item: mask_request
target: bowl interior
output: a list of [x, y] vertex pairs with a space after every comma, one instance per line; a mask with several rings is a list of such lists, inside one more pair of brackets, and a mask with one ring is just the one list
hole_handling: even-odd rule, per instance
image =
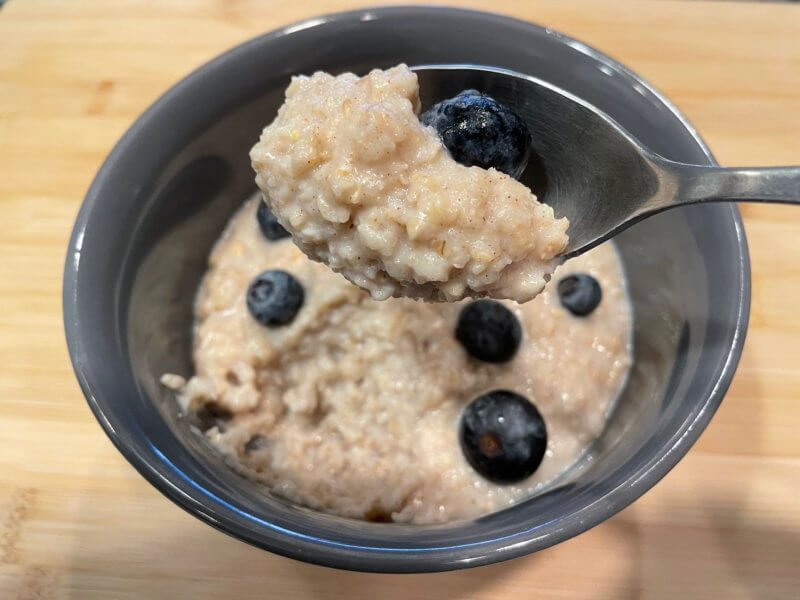
[[734, 206], [704, 206], [674, 210], [644, 221], [617, 238], [628, 276], [635, 317], [635, 366], [607, 428], [588, 455], [547, 492], [503, 511], [472, 521], [425, 527], [373, 524], [327, 516], [273, 498], [226, 467], [178, 414], [172, 395], [157, 382], [165, 371], [191, 375], [190, 340], [193, 296], [206, 265], [208, 252], [230, 216], [255, 189], [247, 152], [265, 124], [273, 118], [292, 73], [357, 71], [397, 64], [471, 62], [514, 69], [544, 79], [594, 103], [657, 153], [675, 160], [708, 164], [710, 156], [680, 116], [645, 84], [607, 57], [549, 30], [494, 15], [436, 8], [403, 8], [344, 13], [256, 39], [215, 60], [175, 87], [140, 119], [112, 153], [90, 191], [76, 225], [65, 276], [65, 318], [75, 369], [91, 405], [118, 447], [144, 475], [178, 503], [219, 528], [271, 550], [333, 566], [394, 571], [438, 570], [499, 560], [556, 543], [613, 514], [646, 490], [686, 451], [717, 406], [738, 357], [747, 309], [749, 277], [743, 236]]

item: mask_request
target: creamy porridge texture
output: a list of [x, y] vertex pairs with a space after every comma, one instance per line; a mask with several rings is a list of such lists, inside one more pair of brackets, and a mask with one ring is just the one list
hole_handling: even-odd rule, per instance
[[[185, 411], [204, 420], [207, 438], [236, 469], [284, 497], [315, 509], [351, 517], [423, 524], [472, 517], [503, 508], [534, 493], [570, 465], [598, 435], [630, 365], [631, 313], [620, 264], [613, 246], [607, 244], [560, 266], [554, 279], [576, 272], [592, 274], [602, 286], [602, 301], [589, 317], [576, 318], [561, 306], [555, 284], [547, 287], [538, 298], [523, 305], [503, 302], [519, 320], [523, 332], [520, 347], [509, 363], [493, 364], [472, 359], [453, 336], [460, 311], [471, 302], [427, 304], [401, 298], [378, 302], [326, 267], [310, 260], [289, 240], [269, 241], [261, 234], [255, 215], [259, 200], [254, 197], [235, 216], [213, 250], [195, 305], [194, 356], [196, 374], [185, 383], [180, 378], [166, 377], [164, 383], [176, 388]], [[534, 475], [516, 484], [498, 485], [480, 477], [463, 456], [458, 440], [459, 417], [464, 407], [479, 394], [502, 387], [529, 398], [541, 412], [548, 430], [547, 451]], [[249, 314], [244, 298], [251, 280], [267, 268], [289, 271], [305, 289], [305, 301], [292, 322], [282, 327], [264, 327]]]
[[464, 166], [452, 160], [433, 128], [420, 124], [417, 76], [403, 64], [385, 71], [375, 70], [361, 78], [349, 73], [335, 77], [322, 72], [293, 78], [276, 119], [265, 128], [250, 154], [257, 182], [273, 212], [307, 256], [327, 264], [379, 300], [394, 296], [453, 301], [467, 297], [488, 296], [526, 302], [541, 292], [568, 240], [566, 219], [555, 219], [552, 208], [539, 202], [527, 187], [498, 170]]

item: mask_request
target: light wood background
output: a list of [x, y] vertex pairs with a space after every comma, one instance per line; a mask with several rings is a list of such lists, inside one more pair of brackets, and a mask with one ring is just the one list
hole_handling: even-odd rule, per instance
[[[60, 296], [62, 265], [71, 224], [90, 180], [114, 142], [149, 103], [187, 72], [228, 47], [286, 22], [365, 3], [354, 1], [10, 0], [0, 12], [0, 599], [219, 598], [430, 599], [495, 598], [687, 599], [800, 598], [800, 207], [743, 206], [752, 255], [754, 284], [750, 333], [734, 385], [706, 433], [678, 467], [633, 506], [584, 535], [533, 556], [470, 571], [420, 576], [385, 576], [338, 572], [270, 555], [212, 530], [167, 501], [122, 459], [90, 414], [72, 374], [62, 333]], [[672, 1], [600, 2], [460, 1], [461, 5], [490, 8], [549, 25], [580, 38], [622, 60], [663, 89], [694, 122], [723, 164], [800, 164], [800, 5]]]

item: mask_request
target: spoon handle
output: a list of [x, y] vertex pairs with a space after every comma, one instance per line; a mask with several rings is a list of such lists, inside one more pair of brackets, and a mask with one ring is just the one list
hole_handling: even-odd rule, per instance
[[796, 166], [779, 167], [729, 168], [682, 164], [666, 161], [666, 168], [677, 176], [677, 187], [674, 204], [683, 204], [714, 201], [749, 201], [800, 204], [800, 167]]

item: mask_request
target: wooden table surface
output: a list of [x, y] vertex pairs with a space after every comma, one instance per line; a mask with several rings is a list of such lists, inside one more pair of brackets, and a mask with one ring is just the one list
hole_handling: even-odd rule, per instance
[[[365, 3], [346, 0], [235, 1], [125, 0], [10, 0], [0, 11], [0, 411], [0, 598], [123, 598], [403, 598], [590, 598], [594, 599], [651, 598], [800, 598], [800, 208], [768, 206], [743, 206], [753, 265], [753, 302], [749, 335], [735, 382], [708, 430], [680, 465], [643, 498], [611, 520], [578, 537], [539, 554], [493, 566], [446, 574], [395, 576], [348, 573], [307, 565], [260, 551], [211, 529], [167, 501], [123, 460], [92, 417], [72, 374], [62, 331], [60, 294], [63, 257], [72, 223], [88, 184], [111, 146], [145, 107], [187, 72], [223, 50], [254, 35], [294, 20]], [[622, 60], [665, 91], [696, 125], [723, 164], [800, 164], [800, 5], [678, 1], [603, 2], [484, 0], [459, 4], [491, 8], [545, 24], [582, 39]]]

